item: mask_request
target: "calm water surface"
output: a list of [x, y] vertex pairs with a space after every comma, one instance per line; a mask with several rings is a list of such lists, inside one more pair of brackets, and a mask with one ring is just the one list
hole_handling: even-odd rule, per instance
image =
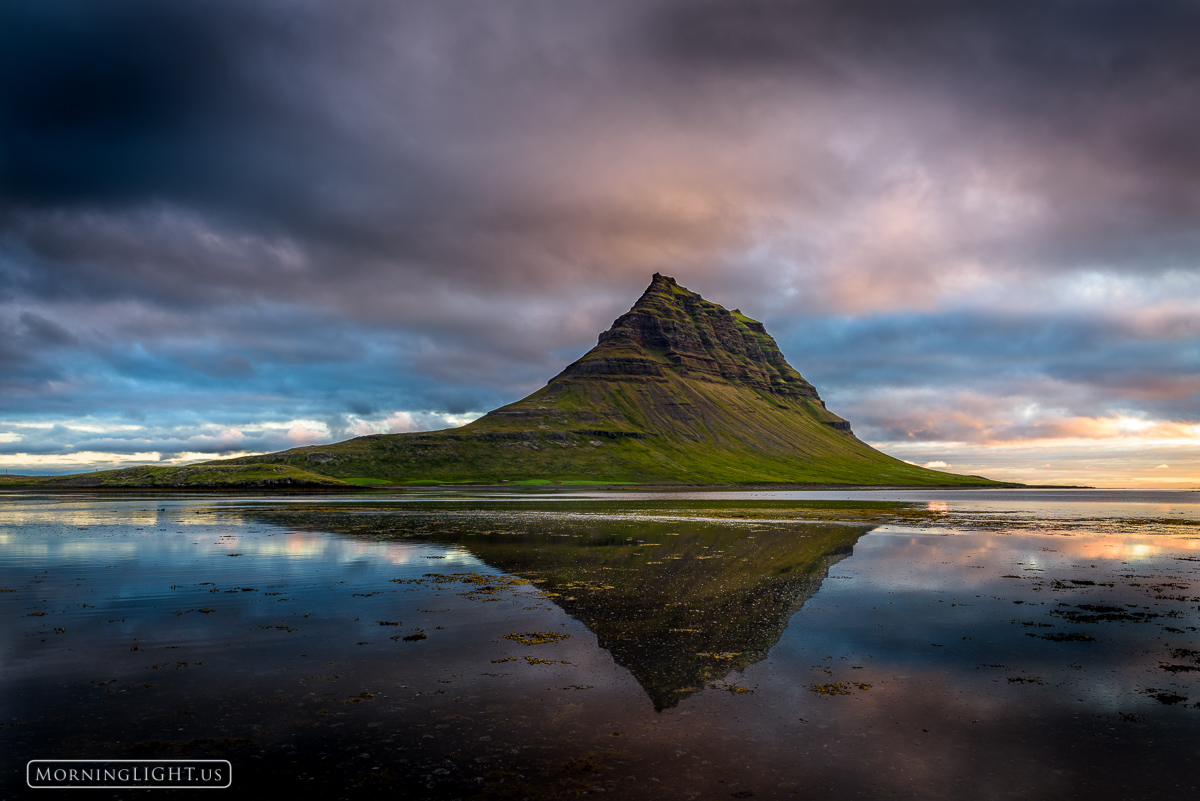
[[312, 787], [328, 797], [481, 798], [1004, 798], [1195, 798], [1200, 777], [1200, 493], [1079, 491], [570, 493], [429, 493], [256, 497], [173, 495], [0, 494], [0, 797], [22, 797], [27, 759], [229, 758], [235, 798]]

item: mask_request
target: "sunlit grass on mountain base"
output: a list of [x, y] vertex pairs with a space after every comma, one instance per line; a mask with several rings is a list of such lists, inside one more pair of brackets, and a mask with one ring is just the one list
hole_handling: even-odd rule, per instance
[[[459, 429], [418, 434], [365, 436], [335, 445], [311, 446], [243, 460], [283, 464], [365, 485], [368, 477], [398, 484], [600, 484], [707, 485], [802, 484], [937, 486], [997, 486], [987, 479], [924, 469], [875, 451], [848, 432], [825, 426], [821, 406], [806, 399], [782, 398], [745, 388], [681, 380], [669, 375], [665, 381], [643, 382], [593, 380], [561, 388], [551, 386]], [[684, 415], [671, 416], [680, 406], [687, 408]]]

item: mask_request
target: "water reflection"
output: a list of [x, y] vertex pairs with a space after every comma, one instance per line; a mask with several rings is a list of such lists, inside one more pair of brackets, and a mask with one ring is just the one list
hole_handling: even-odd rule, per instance
[[[773, 507], [774, 520], [745, 504], [733, 510], [668, 504], [523, 507], [497, 511], [319, 501], [265, 504], [164, 497], [159, 499], [71, 501], [60, 518], [43, 502], [4, 518], [5, 549], [0, 556], [0, 776], [14, 795], [27, 758], [228, 757], [235, 765], [235, 793], [317, 792], [338, 797], [374, 797], [402, 788], [408, 798], [566, 798], [603, 791], [631, 798], [817, 797], [1194, 798], [1194, 745], [1200, 735], [1200, 558], [1196, 528], [1055, 519], [1001, 526], [991, 511], [975, 529], [929, 504], [864, 508], [857, 524], [849, 507]], [[844, 524], [797, 521], [823, 515]]]
[[[740, 671], [765, 657], [794, 613], [819, 588], [831, 565], [851, 554], [855, 541], [872, 526], [828, 525], [738, 526], [698, 523], [605, 520], [567, 525], [562, 522], [533, 519], [507, 523], [503, 528], [445, 520], [430, 525], [432, 541], [462, 546], [491, 567], [531, 579], [553, 603], [587, 626], [618, 664], [630, 670], [658, 710], [670, 707], [732, 671]], [[385, 514], [379, 524], [390, 528], [395, 520]]]

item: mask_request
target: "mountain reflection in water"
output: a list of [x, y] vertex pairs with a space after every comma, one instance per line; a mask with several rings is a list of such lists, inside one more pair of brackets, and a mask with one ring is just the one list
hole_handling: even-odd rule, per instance
[[[596, 634], [600, 646], [631, 672], [660, 712], [709, 684], [763, 659], [779, 638], [789, 619], [819, 588], [831, 565], [851, 554], [855, 543], [872, 525], [791, 523], [780, 525], [614, 519], [563, 521], [535, 517], [494, 520], [482, 527], [477, 519], [407, 516], [408, 535], [421, 531], [439, 543], [462, 546], [491, 567], [529, 579], [555, 604]], [[357, 536], [395, 537], [396, 515], [380, 512], [378, 532], [365, 531], [361, 514], [353, 521]], [[322, 521], [327, 530], [337, 531], [341, 513]]]

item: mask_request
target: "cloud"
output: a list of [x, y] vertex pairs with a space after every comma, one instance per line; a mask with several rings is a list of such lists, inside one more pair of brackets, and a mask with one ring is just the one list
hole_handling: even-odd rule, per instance
[[288, 441], [294, 446], [300, 446], [317, 444], [329, 440], [329, 430], [320, 424], [310, 426], [297, 421], [287, 432]]
[[[1200, 10], [1184, 0], [1074, 4], [773, 0], [497, 4], [354, 1], [344, 5], [65, 0], [0, 7], [0, 380], [0, 413], [17, 422], [125, 421], [159, 453], [225, 452], [242, 446], [222, 432], [242, 431], [251, 450], [285, 447], [298, 420], [297, 440], [449, 425], [528, 393], [586, 350], [658, 270], [712, 299], [765, 320], [789, 358], [863, 437], [890, 442], [994, 442], [1126, 438], [1111, 421], [1140, 419], [1166, 430], [1199, 422], [1197, 229], [1200, 107], [1195, 100]], [[12, 428], [31, 455], [86, 447], [76, 434]], [[111, 454], [138, 447], [117, 435]]]
[[[1195, 442], [1144, 440], [1076, 440], [1064, 439], [1051, 442], [1039, 441], [982, 444], [954, 442], [872, 442], [895, 456], [919, 463], [939, 457], [952, 464], [955, 473], [985, 475], [994, 479], [1039, 485], [1194, 489], [1200, 486], [1200, 453]], [[1153, 467], [1154, 460], [1168, 460], [1172, 468], [1168, 471]]]

